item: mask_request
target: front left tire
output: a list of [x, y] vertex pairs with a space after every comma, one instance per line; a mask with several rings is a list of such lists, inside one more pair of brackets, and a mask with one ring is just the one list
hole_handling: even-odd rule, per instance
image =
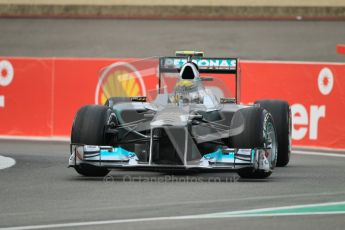
[[[77, 143], [89, 145], [109, 145], [109, 140], [106, 134], [106, 128], [109, 123], [112, 122], [112, 117], [114, 117], [114, 114], [110, 108], [106, 106], [96, 105], [86, 105], [79, 109], [75, 117], [72, 128], [71, 135], [71, 143]], [[109, 173], [108, 169], [86, 164], [83, 164], [74, 166], [75, 170], [81, 175], [86, 176], [97, 177], [101, 177], [105, 176]]]
[[234, 148], [243, 149], [267, 148], [271, 148], [270, 165], [271, 168], [270, 171], [258, 170], [251, 168], [244, 168], [239, 170], [238, 173], [242, 178], [246, 178], [263, 179], [268, 177], [271, 175], [272, 171], [276, 164], [277, 156], [277, 142], [275, 128], [271, 114], [265, 110], [259, 107], [250, 107], [241, 109], [236, 112], [232, 120], [231, 127], [239, 127], [243, 124], [243, 130], [240, 134], [232, 136], [229, 140]]
[[278, 144], [277, 167], [282, 167], [287, 166], [290, 160], [291, 150], [291, 132], [292, 128], [291, 121], [291, 113], [289, 104], [287, 102], [278, 100], [259, 100], [254, 103], [266, 110], [272, 115], [276, 129]]

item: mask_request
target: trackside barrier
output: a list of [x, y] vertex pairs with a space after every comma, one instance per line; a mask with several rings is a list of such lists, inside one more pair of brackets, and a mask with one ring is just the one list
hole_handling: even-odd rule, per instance
[[[158, 63], [157, 61], [141, 61], [137, 59], [113, 59], [47, 58], [28, 58], [0, 57], [0, 136], [32, 136], [44, 137], [69, 136], [74, 116], [79, 107], [85, 104], [104, 103], [108, 96], [132, 96], [145, 95], [150, 99], [154, 98], [158, 82], [156, 75]], [[293, 120], [293, 144], [299, 146], [307, 146], [345, 149], [345, 64], [341, 63], [276, 62], [262, 61], [240, 61], [242, 80], [241, 89], [242, 93], [241, 98], [242, 103], [251, 103], [258, 99], [270, 98], [287, 100], [291, 104]], [[223, 90], [230, 90], [224, 86]]]

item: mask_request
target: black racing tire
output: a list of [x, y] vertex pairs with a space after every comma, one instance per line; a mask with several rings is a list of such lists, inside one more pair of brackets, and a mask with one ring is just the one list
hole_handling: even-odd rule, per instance
[[[112, 113], [112, 111], [109, 107], [105, 106], [95, 105], [86, 105], [79, 109], [75, 117], [72, 128], [71, 137], [71, 143], [77, 143], [89, 145], [106, 145], [110, 142], [105, 134], [106, 123], [109, 122], [109, 119]], [[74, 167], [77, 172], [81, 175], [86, 176], [97, 177], [101, 177], [105, 176], [109, 173], [108, 169], [86, 164], [82, 164]]]
[[263, 125], [264, 118], [267, 112], [259, 107], [250, 107], [244, 108], [236, 111], [231, 121], [231, 126], [230, 124], [231, 130], [237, 127], [237, 128], [243, 125], [243, 131], [236, 135], [230, 137], [233, 148], [254, 148], [263, 147], [264, 144]]
[[277, 166], [282, 167], [286, 166], [290, 162], [291, 148], [291, 113], [289, 104], [287, 102], [278, 100], [259, 100], [254, 103], [265, 109], [272, 115], [276, 129], [277, 135], [278, 147]]
[[273, 172], [258, 171], [258, 170], [256, 171], [251, 168], [243, 168], [238, 171], [238, 175], [242, 178], [249, 179], [264, 179], [269, 177], [272, 173]]
[[[265, 143], [264, 130], [265, 122], [270, 121], [273, 125], [273, 120], [270, 114], [265, 110], [259, 107], [250, 107], [241, 109], [236, 112], [231, 122], [231, 127], [239, 127], [241, 123], [244, 125], [244, 130], [240, 134], [230, 137], [230, 142], [234, 148], [259, 148], [264, 147]], [[238, 171], [239, 176], [243, 178], [249, 178], [262, 179], [266, 178], [270, 176], [272, 172], [271, 171], [267, 172], [262, 170], [256, 170], [252, 168], [243, 168]], [[272, 166], [275, 167], [275, 159]]]

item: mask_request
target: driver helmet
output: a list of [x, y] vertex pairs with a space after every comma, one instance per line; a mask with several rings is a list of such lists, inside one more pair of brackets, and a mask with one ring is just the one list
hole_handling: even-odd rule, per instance
[[175, 87], [175, 90], [174, 101], [180, 104], [181, 103], [185, 104], [186, 103], [200, 103], [201, 99], [198, 91], [200, 83], [199, 78], [199, 72], [196, 64], [191, 62], [185, 64], [182, 68], [180, 72], [180, 79], [177, 83]]

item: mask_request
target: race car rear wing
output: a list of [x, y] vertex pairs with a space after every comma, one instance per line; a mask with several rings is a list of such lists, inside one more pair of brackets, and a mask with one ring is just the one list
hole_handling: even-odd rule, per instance
[[235, 77], [235, 96], [234, 101], [239, 104], [240, 100], [240, 83], [241, 85], [239, 66], [239, 60], [236, 58], [223, 58], [209, 57], [205, 57], [198, 55], [183, 55], [185, 56], [162, 57], [159, 58], [159, 92], [160, 94], [161, 82], [161, 73], [175, 73], [179, 72], [184, 64], [189, 60], [197, 64], [200, 73], [221, 74], [233, 74]]
[[[190, 59], [199, 67], [199, 73], [222, 73], [237, 74], [238, 64], [238, 58], [217, 58], [213, 57], [211, 58], [207, 58], [194, 56]], [[188, 61], [188, 57], [184, 56], [179, 56], [175, 57], [160, 57], [159, 63], [160, 73], [174, 73], [179, 72], [183, 65]]]

